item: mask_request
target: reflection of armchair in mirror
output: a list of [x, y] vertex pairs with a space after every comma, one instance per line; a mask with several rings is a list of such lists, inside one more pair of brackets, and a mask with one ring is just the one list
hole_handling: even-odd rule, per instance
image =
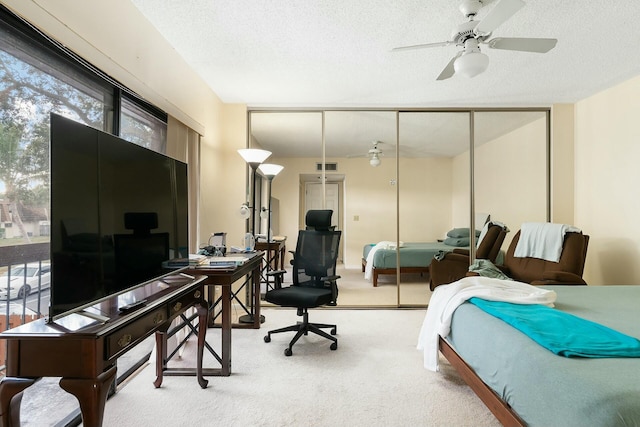
[[114, 241], [116, 281], [118, 287], [122, 288], [146, 281], [161, 274], [163, 262], [169, 260], [169, 233], [151, 233], [151, 230], [158, 228], [158, 218], [157, 213], [135, 213], [129, 212], [124, 214], [125, 228], [134, 232], [130, 234], [114, 234]]

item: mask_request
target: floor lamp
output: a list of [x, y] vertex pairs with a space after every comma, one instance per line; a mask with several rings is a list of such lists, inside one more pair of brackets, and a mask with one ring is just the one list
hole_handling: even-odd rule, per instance
[[[257, 194], [256, 193], [257, 169], [272, 153], [269, 151], [258, 149], [241, 149], [237, 151], [240, 155], [250, 167], [251, 171], [251, 195], [250, 218], [251, 222], [250, 227], [250, 232], [255, 240], [256, 207], [257, 205], [256, 198]], [[253, 284], [250, 284], [247, 288], [247, 296], [249, 308], [249, 314], [239, 317], [239, 322], [244, 323], [254, 323], [253, 288]], [[260, 323], [264, 322], [264, 316], [260, 316]]]
[[[271, 254], [271, 243], [272, 239], [271, 230], [271, 224], [272, 208], [271, 204], [272, 182], [276, 175], [281, 172], [284, 167], [280, 165], [272, 164], [261, 164], [259, 167], [260, 172], [268, 179], [268, 185], [267, 220], [267, 243], [266, 286], [268, 292], [270, 285], [270, 275], [268, 274], [272, 269], [271, 263], [278, 260], [279, 256]], [[276, 246], [276, 251], [280, 250]]]
[[261, 164], [258, 168], [267, 179], [269, 184], [268, 189], [268, 197], [267, 204], [268, 202], [267, 215], [267, 243], [270, 243], [272, 238], [271, 233], [271, 205], [272, 183], [273, 179], [281, 172], [284, 167], [280, 165], [272, 164]]

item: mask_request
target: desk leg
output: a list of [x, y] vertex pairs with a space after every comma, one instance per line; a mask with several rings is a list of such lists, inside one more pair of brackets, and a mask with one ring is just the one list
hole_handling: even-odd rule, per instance
[[20, 427], [20, 407], [24, 389], [32, 385], [35, 381], [34, 379], [11, 377], [5, 377], [0, 382], [0, 426], [5, 427]]
[[253, 295], [254, 299], [253, 328], [259, 329], [262, 321], [260, 313], [260, 309], [261, 301], [260, 295], [261, 271], [259, 264], [256, 269], [254, 269], [252, 276]]
[[205, 342], [209, 316], [208, 302], [202, 301], [196, 306], [199, 320], [198, 328], [197, 361], [196, 373], [198, 382], [201, 388], [206, 388], [208, 384], [208, 380], [204, 379], [203, 374], [203, 361]]
[[162, 385], [165, 366], [165, 361], [167, 357], [167, 330], [159, 330], [155, 332], [156, 348], [156, 379], [153, 384], [155, 388], [159, 388]]
[[105, 405], [108, 392], [111, 384], [115, 378], [117, 368], [114, 366], [107, 371], [102, 373], [96, 378], [89, 379], [67, 378], [62, 378], [59, 383], [61, 388], [72, 394], [78, 399], [82, 413], [83, 425], [86, 427], [98, 427], [102, 426]]
[[231, 333], [232, 329], [231, 312], [231, 304], [232, 300], [231, 291], [231, 286], [224, 285], [222, 288], [222, 315], [221, 336], [222, 340], [221, 347], [221, 354], [222, 358], [221, 375], [228, 376], [231, 374]]

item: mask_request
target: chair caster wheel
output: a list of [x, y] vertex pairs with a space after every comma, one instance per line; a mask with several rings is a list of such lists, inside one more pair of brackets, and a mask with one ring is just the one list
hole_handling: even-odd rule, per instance
[[336, 350], [338, 347], [337, 342], [333, 342], [330, 346], [331, 351], [332, 350]]
[[333, 327], [335, 328], [332, 328], [330, 332], [332, 336], [333, 335], [336, 335], [337, 331], [337, 328]]
[[271, 340], [270, 336], [269, 335], [265, 335], [267, 336], [264, 336], [264, 341], [265, 343], [269, 343]]
[[292, 350], [290, 348], [286, 348], [284, 352], [285, 356], [291, 356], [292, 354]]

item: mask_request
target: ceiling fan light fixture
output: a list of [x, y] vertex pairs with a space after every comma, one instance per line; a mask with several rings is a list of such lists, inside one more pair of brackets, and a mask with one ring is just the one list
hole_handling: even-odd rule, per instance
[[475, 77], [483, 72], [488, 68], [489, 62], [489, 57], [478, 50], [465, 53], [455, 60], [454, 65], [455, 74], [460, 74], [469, 78]]
[[375, 167], [379, 166], [381, 162], [379, 157], [377, 153], [373, 153], [371, 157], [369, 162], [372, 167]]

